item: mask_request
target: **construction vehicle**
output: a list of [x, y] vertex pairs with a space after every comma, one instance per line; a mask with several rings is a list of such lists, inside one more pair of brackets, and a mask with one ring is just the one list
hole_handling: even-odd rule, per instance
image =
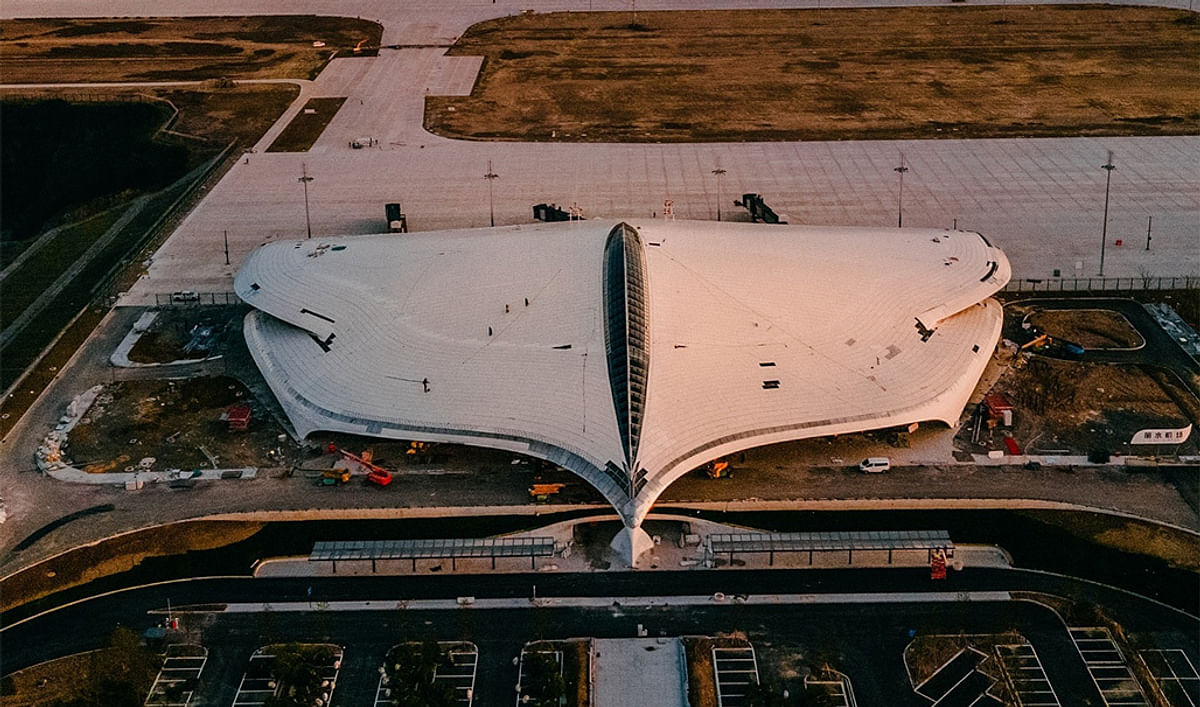
[[388, 231], [394, 233], [408, 233], [407, 219], [405, 214], [402, 209], [401, 204], [397, 203], [385, 203], [385, 218], [387, 225]]
[[411, 464], [427, 464], [434, 463], [435, 457], [434, 450], [438, 447], [437, 443], [417, 441], [411, 441], [408, 448], [405, 451], [407, 461]]
[[727, 478], [732, 476], [732, 468], [730, 462], [725, 459], [716, 459], [707, 463], [704, 468], [708, 478], [713, 479]]
[[530, 486], [529, 491], [530, 496], [537, 502], [545, 502], [552, 496], [559, 494], [566, 485], [563, 483], [535, 483]]
[[381, 487], [389, 485], [393, 479], [392, 474], [385, 469], [373, 463], [373, 452], [370, 450], [366, 450], [360, 455], [356, 455], [346, 450], [339, 448], [338, 451], [345, 459], [355, 463], [367, 471], [367, 481]]
[[1051, 340], [1049, 335], [1042, 333], [1024, 344], [1020, 346], [1019, 350], [1023, 351], [1032, 348], [1039, 348], [1049, 344]]
[[351, 477], [350, 469], [346, 468], [332, 468], [324, 471], [321, 477], [318, 481], [318, 485], [325, 486], [334, 486], [348, 483]]

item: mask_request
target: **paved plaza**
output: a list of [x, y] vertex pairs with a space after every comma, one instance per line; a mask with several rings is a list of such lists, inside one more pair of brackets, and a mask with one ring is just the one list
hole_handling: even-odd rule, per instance
[[[718, 201], [724, 218], [746, 218], [732, 200], [744, 192], [760, 193], [777, 212], [788, 214], [792, 223], [867, 226], [895, 225], [900, 204], [897, 167], [902, 152], [907, 167], [903, 196], [904, 226], [976, 229], [1007, 251], [1016, 279], [1099, 275], [1105, 172], [1101, 167], [1111, 149], [1114, 163], [1104, 274], [1111, 277], [1200, 275], [1200, 137], [1093, 138], [688, 144], [623, 144], [486, 142], [444, 139], [422, 129], [424, 96], [468, 94], [480, 64], [478, 57], [444, 57], [445, 48], [474, 22], [530, 8], [537, 10], [629, 9], [625, 2], [427, 2], [398, 4], [367, 0], [329, 5], [317, 2], [181, 2], [171, 4], [170, 14], [335, 13], [377, 19], [385, 25], [384, 48], [378, 57], [334, 60], [314, 82], [305, 82], [299, 100], [203, 200], [154, 257], [149, 271], [121, 301], [130, 305], [154, 304], [154, 294], [184, 289], [222, 292], [231, 290], [232, 275], [248, 253], [262, 243], [305, 235], [304, 195], [298, 177], [307, 170], [313, 234], [318, 236], [375, 233], [384, 229], [383, 203], [401, 202], [415, 231], [489, 225], [488, 163], [500, 177], [493, 182], [496, 225], [529, 223], [534, 203], [577, 204], [588, 217], [662, 216], [664, 200], [672, 200], [676, 218], [716, 219]], [[348, 100], [310, 152], [266, 154], [265, 149], [309, 97], [345, 96]], [[95, 5], [77, 0], [51, 3], [17, 0], [5, 4], [5, 15], [92, 15]], [[639, 10], [691, 7], [754, 7], [778, 2], [639, 2]], [[111, 2], [111, 14], [162, 15], [162, 6], [142, 0]], [[376, 147], [353, 150], [348, 143], [363, 136], [376, 139]], [[223, 236], [228, 232], [233, 264], [224, 263]], [[1148, 218], [1153, 217], [1152, 248], [1145, 250]], [[727, 170], [719, 186], [711, 170]]]

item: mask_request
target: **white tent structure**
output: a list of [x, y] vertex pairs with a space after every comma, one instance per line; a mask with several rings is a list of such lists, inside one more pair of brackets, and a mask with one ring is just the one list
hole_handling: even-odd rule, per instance
[[947, 230], [842, 228], [685, 221], [592, 221], [467, 230], [306, 240], [268, 244], [251, 254], [235, 278], [236, 293], [254, 308], [244, 323], [249, 349], [300, 436], [319, 430], [503, 448], [545, 459], [583, 476], [614, 505], [626, 525], [613, 544], [631, 564], [651, 545], [640, 523], [664, 488], [690, 470], [728, 453], [771, 443], [931, 421], [955, 424], [999, 339], [1003, 312], [990, 296], [1006, 284], [1011, 272], [1006, 256], [977, 233]]

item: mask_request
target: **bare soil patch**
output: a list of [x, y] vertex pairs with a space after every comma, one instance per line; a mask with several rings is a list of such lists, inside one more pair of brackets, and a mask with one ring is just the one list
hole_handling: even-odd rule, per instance
[[240, 311], [232, 314], [225, 308], [206, 307], [169, 309], [162, 311], [149, 328], [137, 340], [129, 353], [130, 360], [139, 363], [167, 363], [176, 361], [202, 359], [226, 347], [221, 345], [231, 337], [240, 336]]
[[[1137, 431], [1146, 428], [1186, 426], [1188, 414], [1176, 402], [1177, 396], [1166, 390], [1157, 377], [1136, 367], [1057, 360], [1035, 355], [1021, 354], [1016, 364], [1003, 375], [992, 390], [1004, 394], [1015, 407], [1012, 434], [1022, 449], [1028, 454], [1087, 454], [1096, 450], [1125, 454], [1154, 451], [1131, 446], [1129, 442]], [[978, 451], [1003, 448], [1004, 429], [983, 430]], [[1197, 445], [1194, 437], [1176, 448], [1179, 454], [1195, 454]], [[970, 430], [965, 427], [959, 434], [960, 443], [969, 443]]]
[[267, 152], [304, 152], [311, 148], [334, 117], [345, 101], [346, 97], [322, 97], [309, 99], [303, 108], [269, 146]]
[[750, 11], [638, 12], [636, 25], [628, 13], [556, 13], [509, 17], [477, 24], [465, 33], [450, 54], [485, 56], [484, 68], [472, 96], [427, 98], [426, 128], [443, 135], [479, 139], [604, 141], [671, 141], [893, 139], [899, 138], [1194, 134], [1200, 127], [1200, 82], [1196, 81], [1200, 48], [1200, 24], [1191, 12], [1154, 8], [1102, 6], [998, 6]]
[[[117, 382], [107, 388], [69, 436], [69, 455], [76, 465], [91, 473], [122, 472], [147, 457], [153, 457], [155, 470], [211, 468], [210, 454], [216, 459], [220, 469], [263, 465], [268, 461], [267, 452], [278, 444], [277, 437], [284, 430], [254, 402], [253, 397], [241, 383], [230, 377], [188, 379], [183, 381], [141, 380]], [[220, 417], [227, 407], [236, 403], [250, 404], [254, 412], [249, 431], [229, 432]]]
[[377, 50], [383, 27], [376, 23], [354, 18], [305, 16], [258, 16], [244, 17], [111, 19], [7, 19], [4, 31], [4, 51], [0, 58], [0, 71], [6, 83], [31, 83], [199, 80], [214, 78], [312, 78], [333, 56], [353, 56], [355, 46]]
[[1066, 339], [1079, 344], [1086, 349], [1135, 348], [1144, 345], [1143, 339], [1124, 316], [1117, 312], [1095, 309], [1097, 310], [1044, 310], [1033, 313], [1029, 318], [1030, 322], [1056, 338]]
[[905, 648], [904, 658], [914, 687], [930, 677], [943, 665], [964, 649], [972, 648], [989, 656], [976, 668], [998, 681], [991, 691], [1004, 704], [1017, 704], [1009, 692], [1003, 677], [1004, 670], [997, 659], [994, 650], [996, 646], [1026, 644], [1026, 639], [1019, 633], [1013, 630], [999, 634], [926, 635], [917, 637]]

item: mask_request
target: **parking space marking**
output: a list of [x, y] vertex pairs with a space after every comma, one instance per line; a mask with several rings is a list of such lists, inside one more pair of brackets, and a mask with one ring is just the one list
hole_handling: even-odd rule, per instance
[[[456, 692], [457, 701], [469, 707], [473, 703], [474, 690], [478, 660], [478, 648], [472, 643], [467, 643], [468, 648], [451, 648], [447, 655], [447, 663], [435, 668], [434, 679], [447, 682], [453, 686]], [[458, 646], [465, 646], [459, 642]]]
[[1119, 648], [1113, 640], [1107, 628], [1101, 627], [1069, 628], [1069, 634], [1088, 670], [1107, 707], [1150, 707], [1140, 684], [1132, 672]]
[[1020, 707], [1061, 707], [1061, 703], [1046, 674], [1034, 647], [1027, 643], [996, 646], [996, 652], [1007, 674], [1016, 699]]
[[935, 703], [941, 700], [956, 689], [959, 685], [972, 676], [978, 666], [987, 658], [986, 654], [972, 646], [967, 646], [959, 651], [935, 670], [932, 674], [914, 688], [915, 693]]
[[1174, 707], [1200, 707], [1200, 674], [1185, 651], [1181, 649], [1148, 649], [1140, 652], [1161, 692]]
[[161, 667], [144, 703], [148, 707], [188, 707], [193, 697], [197, 682], [206, 664], [208, 652], [203, 646], [188, 644], [175, 644], [168, 647]]
[[829, 680], [811, 679], [811, 675], [805, 677], [804, 684], [806, 689], [811, 686], [818, 686], [825, 689], [825, 694], [828, 698], [830, 707], [856, 707], [857, 703], [855, 698], [852, 684], [848, 676], [836, 670], [826, 669], [837, 676], [837, 680]]
[[[441, 659], [434, 670], [433, 680], [448, 683], [456, 690], [456, 702], [470, 707], [473, 703], [478, 657], [478, 648], [474, 643], [462, 641], [443, 641], [437, 643], [442, 653]], [[391, 704], [390, 688], [386, 680], [386, 665], [380, 668], [380, 675], [374, 703], [375, 707], [385, 707]], [[388, 650], [389, 655], [400, 644]]]
[[[231, 707], [257, 707], [263, 705], [276, 691], [277, 685], [270, 673], [275, 654], [265, 653], [261, 647], [253, 653], [240, 682]], [[328, 693], [327, 704], [331, 702], [335, 690], [343, 656], [343, 650], [339, 647], [333, 651], [332, 662], [320, 666], [318, 677], [324, 683], [328, 685]]]
[[[531, 651], [524, 647], [520, 655], [518, 677], [518, 686], [523, 688], [526, 684], [526, 678], [525, 669], [527, 661], [526, 657], [531, 654], [535, 653], [542, 654], [552, 654], [559, 669], [561, 676], [563, 669], [563, 653], [559, 650], [537, 650]], [[516, 706], [521, 707], [526, 696], [522, 691], [517, 691]]]
[[755, 653], [752, 646], [736, 648], [713, 647], [712, 653], [718, 703], [718, 707], [740, 707], [745, 704], [746, 691], [751, 683], [757, 683], [759, 678]]

